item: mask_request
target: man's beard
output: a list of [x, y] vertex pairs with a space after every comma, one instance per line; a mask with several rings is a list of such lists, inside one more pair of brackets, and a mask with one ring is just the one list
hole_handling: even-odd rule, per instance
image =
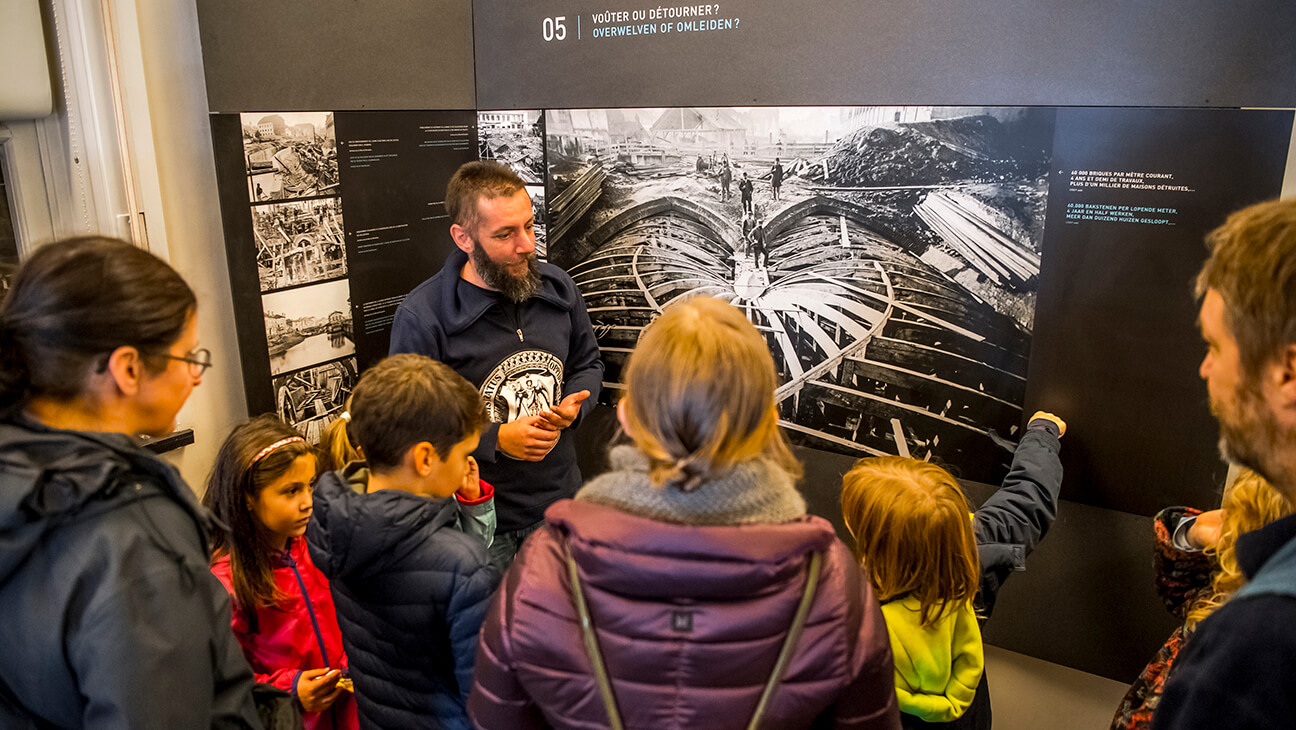
[[1296, 488], [1296, 484], [1285, 484], [1288, 460], [1283, 455], [1285, 449], [1291, 448], [1281, 429], [1259, 390], [1249, 383], [1239, 382], [1231, 403], [1222, 403], [1211, 399], [1210, 408], [1218, 422], [1220, 430], [1219, 449], [1223, 458], [1232, 463], [1251, 469], [1286, 494], [1289, 488]]
[[528, 265], [526, 273], [520, 276], [511, 273], [507, 265], [494, 262], [475, 239], [469, 256], [478, 275], [489, 287], [496, 290], [515, 303], [520, 303], [528, 299], [538, 292], [541, 284], [541, 277], [535, 252], [526, 253], [519, 256], [526, 260]]

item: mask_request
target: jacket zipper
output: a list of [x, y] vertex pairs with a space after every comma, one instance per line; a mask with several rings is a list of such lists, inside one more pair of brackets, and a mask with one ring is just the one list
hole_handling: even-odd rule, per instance
[[521, 326], [520, 318], [516, 304], [510, 303], [505, 306], [506, 311], [515, 327], [515, 331], [520, 342], [525, 342], [523, 332]]

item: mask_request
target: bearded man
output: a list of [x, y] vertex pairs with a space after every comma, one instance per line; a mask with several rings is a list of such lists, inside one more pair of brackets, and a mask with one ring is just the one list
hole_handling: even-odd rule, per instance
[[[1259, 473], [1290, 501], [1296, 501], [1296, 199], [1258, 204], [1237, 212], [1207, 238], [1212, 253], [1198, 277], [1197, 293], [1201, 300], [1199, 324], [1208, 349], [1199, 373], [1207, 382], [1211, 408], [1221, 427], [1220, 449], [1226, 459]], [[1293, 514], [1236, 539], [1236, 560], [1249, 582], [1223, 606], [1202, 621], [1177, 658], [1154, 718], [1153, 728], [1276, 728], [1296, 725], [1296, 518]]]
[[[482, 478], [494, 486], [498, 530], [489, 549], [492, 563], [505, 570], [526, 536], [542, 524], [544, 510], [556, 500], [573, 496], [581, 484], [572, 429], [595, 404], [604, 374], [598, 346], [581, 294], [565, 271], [536, 259], [533, 209], [522, 180], [506, 166], [485, 160], [462, 165], [448, 184], [445, 203], [456, 247], [441, 271], [412, 290], [395, 313], [389, 354], [418, 353], [444, 362], [480, 389], [490, 420], [474, 453]], [[524, 392], [537, 402], [552, 404], [537, 414], [512, 401]], [[549, 388], [554, 392], [534, 393], [535, 387]]]

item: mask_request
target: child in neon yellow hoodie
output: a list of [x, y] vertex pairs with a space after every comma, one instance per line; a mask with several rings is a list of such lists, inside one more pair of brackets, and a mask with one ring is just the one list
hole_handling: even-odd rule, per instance
[[1062, 478], [1059, 441], [1067, 426], [1062, 419], [1041, 411], [1033, 415], [1014, 455], [1013, 464], [1000, 489], [974, 513], [956, 480], [945, 469], [930, 463], [902, 457], [879, 457], [860, 460], [843, 478], [842, 507], [846, 524], [854, 538], [856, 555], [868, 569], [891, 637], [897, 694], [904, 728], [990, 728], [991, 720], [980, 626], [991, 612], [1000, 586], [1042, 539], [1055, 518]]

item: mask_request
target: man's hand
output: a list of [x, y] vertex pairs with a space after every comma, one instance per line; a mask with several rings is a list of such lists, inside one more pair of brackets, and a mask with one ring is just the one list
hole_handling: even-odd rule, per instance
[[589, 397], [590, 393], [587, 389], [564, 397], [559, 405], [552, 407], [539, 415], [545, 419], [549, 426], [557, 430], [567, 429], [579, 415], [582, 402]]
[[1051, 413], [1042, 411], [1037, 411], [1031, 416], [1030, 420], [1043, 419], [1051, 421], [1059, 427], [1059, 438], [1065, 434], [1067, 429], [1067, 425], [1065, 421], [1059, 417]]
[[1204, 549], [1214, 546], [1218, 540], [1222, 526], [1223, 512], [1222, 508], [1200, 513], [1188, 530], [1187, 535], [1188, 542], [1199, 549]]
[[561, 432], [547, 422], [544, 416], [537, 415], [520, 418], [511, 422], [501, 424], [498, 429], [497, 448], [506, 454], [526, 461], [540, 461], [553, 449], [559, 438]]
[[338, 684], [341, 674], [341, 670], [324, 668], [303, 671], [296, 684], [296, 690], [303, 709], [307, 712], [320, 712], [329, 708], [343, 690]]
[[468, 465], [468, 469], [464, 477], [462, 485], [458, 491], [458, 495], [464, 500], [471, 502], [481, 499], [482, 492], [479, 474], [479, 467], [474, 457], [467, 457]]

